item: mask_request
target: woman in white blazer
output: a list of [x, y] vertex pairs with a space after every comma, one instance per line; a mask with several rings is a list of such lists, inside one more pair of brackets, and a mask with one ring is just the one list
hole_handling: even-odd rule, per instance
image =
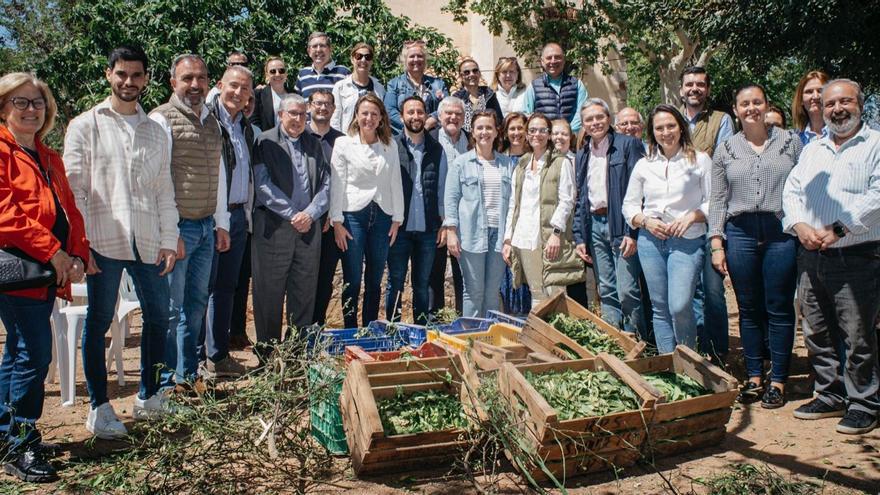
[[364, 43], [357, 43], [351, 51], [351, 62], [354, 73], [335, 84], [332, 90], [335, 104], [335, 110], [331, 118], [331, 127], [344, 133], [347, 131], [355, 113], [355, 107], [359, 98], [368, 93], [374, 93], [381, 101], [384, 97], [385, 90], [382, 84], [374, 77], [370, 76], [374, 55], [374, 51], [371, 45]]

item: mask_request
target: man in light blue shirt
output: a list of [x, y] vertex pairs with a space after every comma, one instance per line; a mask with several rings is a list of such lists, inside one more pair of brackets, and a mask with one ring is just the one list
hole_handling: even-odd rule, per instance
[[[808, 420], [843, 416], [835, 428], [842, 434], [866, 434], [877, 426], [880, 413], [880, 371], [876, 323], [880, 310], [880, 187], [880, 132], [869, 128], [861, 119], [864, 106], [864, 95], [857, 83], [844, 78], [827, 82], [822, 91], [823, 114], [828, 135], [810, 143], [803, 150], [797, 165], [788, 176], [783, 192], [783, 228], [798, 237], [802, 246], [797, 258], [802, 312], [805, 322], [804, 337], [811, 364], [816, 374], [814, 399], [798, 407], [793, 413], [796, 418]], [[839, 342], [844, 342], [845, 366], [841, 366], [838, 354]]]
[[548, 43], [542, 48], [541, 63], [544, 73], [541, 77], [537, 78], [527, 87], [524, 104], [524, 110], [527, 115], [536, 112], [544, 113], [552, 120], [562, 118], [569, 122], [575, 136], [581, 130], [581, 121], [579, 110], [587, 99], [588, 95], [586, 88], [582, 81], [565, 72], [565, 57], [562, 47], [557, 43]]

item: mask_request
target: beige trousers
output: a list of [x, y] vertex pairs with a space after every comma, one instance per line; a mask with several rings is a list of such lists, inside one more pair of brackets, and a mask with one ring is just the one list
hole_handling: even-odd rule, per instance
[[544, 267], [543, 253], [541, 249], [528, 250], [514, 247], [521, 262], [525, 276], [525, 281], [528, 285], [531, 294], [532, 302], [532, 308], [534, 308], [542, 302], [565, 288], [564, 286], [549, 286], [545, 287], [543, 284], [543, 265]]

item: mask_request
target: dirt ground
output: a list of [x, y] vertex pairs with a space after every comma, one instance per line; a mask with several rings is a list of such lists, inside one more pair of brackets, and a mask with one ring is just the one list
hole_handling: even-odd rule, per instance
[[[707, 491], [694, 480], [722, 473], [729, 464], [743, 462], [768, 465], [783, 475], [820, 483], [824, 493], [880, 493], [880, 429], [862, 437], [841, 435], [833, 430], [837, 419], [806, 422], [792, 418], [791, 411], [810, 398], [811, 387], [805, 350], [799, 333], [791, 380], [787, 391], [788, 405], [778, 410], [765, 410], [758, 405], [736, 406], [728, 426], [728, 433], [721, 446], [658, 460], [656, 466], [642, 465], [627, 469], [617, 475], [602, 473], [570, 481], [573, 493], [671, 493], [670, 486], [682, 493]], [[65, 459], [85, 454], [90, 436], [84, 427], [89, 405], [80, 362], [78, 368], [76, 403], [70, 407], [61, 407], [58, 383], [47, 383], [44, 413], [39, 425], [46, 440], [61, 443]], [[422, 473], [403, 473], [372, 480], [359, 480], [349, 475], [325, 491], [348, 493], [469, 493], [475, 491], [469, 485], [444, 478], [445, 471], [430, 471]], [[138, 381], [140, 321], [136, 315], [124, 352], [126, 385], [117, 387], [115, 372], [109, 375], [108, 391], [117, 414], [130, 425], [131, 409]], [[733, 297], [729, 291], [728, 301], [731, 330], [731, 353], [729, 370], [742, 381], [744, 376], [741, 361], [736, 308]], [[516, 493], [527, 491], [516, 474], [510, 471], [504, 475], [499, 487], [502, 492]], [[249, 351], [233, 353], [234, 358], [252, 366], [257, 362]], [[341, 308], [331, 305], [331, 327], [341, 324]], [[12, 477], [0, 475], [3, 485], [14, 490], [15, 484], [8, 484]], [[53, 493], [53, 487], [31, 487], [37, 492]], [[253, 318], [249, 315], [248, 331], [253, 338]], [[101, 440], [97, 440], [95, 448], [100, 448]], [[339, 458], [339, 463], [344, 465], [347, 461]]]

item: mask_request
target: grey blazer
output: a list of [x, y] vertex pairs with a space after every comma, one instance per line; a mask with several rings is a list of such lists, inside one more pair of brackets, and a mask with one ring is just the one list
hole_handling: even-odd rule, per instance
[[[255, 234], [270, 238], [281, 225], [287, 225], [289, 221], [278, 213], [279, 206], [288, 202], [293, 192], [293, 172], [291, 155], [279, 125], [260, 134], [254, 147], [255, 185], [258, 208], [267, 212], [264, 232]], [[306, 159], [311, 189], [310, 205], [305, 211], [311, 213], [314, 220], [310, 231], [304, 235], [304, 240], [308, 243], [321, 228], [320, 217], [325, 214], [329, 206], [330, 165], [320, 140], [305, 130], [299, 137], [302, 151]]]

